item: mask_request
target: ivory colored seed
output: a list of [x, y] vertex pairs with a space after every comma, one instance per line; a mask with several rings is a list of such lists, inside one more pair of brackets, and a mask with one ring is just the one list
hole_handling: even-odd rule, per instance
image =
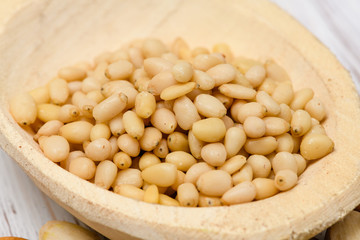
[[167, 143], [169, 150], [173, 152], [175, 151], [179, 151], [190, 152], [189, 146], [188, 137], [186, 134], [179, 132], [174, 132], [170, 134], [169, 134], [167, 138]]
[[281, 170], [276, 173], [274, 181], [275, 183], [276, 188], [280, 190], [281, 191], [286, 191], [290, 189], [296, 185], [298, 178], [297, 174], [290, 170], [286, 169], [282, 170]]
[[223, 84], [228, 83], [235, 79], [236, 72], [234, 66], [230, 64], [224, 63], [223, 64], [219, 64], [213, 67], [206, 71], [207, 74], [215, 80], [215, 87], [219, 86]]
[[247, 202], [251, 202], [255, 198], [256, 194], [256, 189], [254, 185], [251, 181], [245, 181], [233, 187], [224, 193], [221, 199], [222, 202], [227, 205], [231, 205], [243, 203]]
[[166, 45], [161, 41], [157, 39], [153, 38], [147, 38], [149, 39], [145, 39], [142, 46], [142, 52], [145, 58], [154, 57], [160, 57], [160, 56], [168, 51]]
[[159, 202], [159, 191], [157, 186], [155, 185], [151, 185], [145, 190], [144, 195], [144, 202], [153, 203], [155, 204]]
[[126, 60], [123, 60], [121, 59], [117, 61], [108, 65], [106, 70], [105, 72], [105, 76], [112, 80], [127, 79], [130, 77], [134, 69], [134, 67], [132, 63]]
[[174, 164], [177, 168], [177, 169], [185, 172], [188, 171], [189, 168], [197, 162], [194, 157], [190, 154], [186, 152], [182, 151], [175, 151], [168, 154], [165, 159], [165, 162]]
[[253, 65], [247, 72], [246, 70], [245, 76], [249, 81], [254, 88], [255, 88], [261, 85], [261, 84], [264, 80], [266, 75], [266, 71], [264, 67], [261, 65]]
[[106, 159], [108, 159], [109, 156], [111, 151], [111, 147], [110, 143], [107, 139], [103, 138], [100, 138], [90, 142], [85, 149], [85, 152], [86, 156], [94, 161], [102, 161]]
[[59, 130], [63, 125], [64, 127], [64, 123], [61, 122], [57, 120], [52, 120], [45, 123], [45, 124], [41, 126], [41, 128], [37, 131], [36, 136], [37, 138], [41, 136], [45, 136], [58, 135], [59, 131]]
[[218, 90], [214, 90], [212, 93], [212, 95], [216, 98], [223, 104], [226, 109], [229, 109], [231, 106], [233, 102], [233, 98], [228, 96], [226, 96], [223, 94]]
[[253, 99], [256, 95], [256, 91], [253, 89], [243, 86], [236, 84], [224, 84], [218, 87], [219, 91], [226, 96], [233, 98], [240, 99]]
[[277, 116], [280, 112], [281, 110], [279, 104], [267, 93], [263, 91], [258, 91], [256, 94], [256, 101], [262, 105], [266, 108], [266, 114], [269, 116]]
[[202, 71], [198, 70], [194, 70], [193, 77], [193, 81], [196, 82], [199, 87], [199, 89], [204, 90], [210, 90], [214, 88], [215, 86], [215, 80], [206, 73]]
[[227, 130], [230, 128], [235, 126], [235, 124], [233, 120], [227, 115], [226, 115], [220, 119], [224, 122], [226, 129]]
[[188, 133], [188, 138], [189, 148], [191, 153], [196, 159], [200, 159], [201, 157], [201, 151], [202, 147], [206, 144], [204, 142], [196, 138], [191, 129]]
[[227, 160], [226, 161], [223, 165], [218, 168], [220, 170], [226, 171], [227, 172], [231, 175], [236, 172], [240, 170], [245, 164], [247, 162], [245, 157], [241, 155], [236, 155]]
[[60, 69], [59, 68], [58, 75], [59, 77], [66, 80], [67, 81], [71, 82], [72, 81], [80, 81], [84, 79], [87, 75], [85, 70], [74, 66], [67, 66], [69, 67], [64, 67]]
[[135, 101], [135, 110], [137, 115], [142, 118], [147, 118], [151, 116], [154, 112], [156, 108], [156, 101], [155, 97], [151, 93], [144, 91], [143, 91], [138, 94], [137, 95]]
[[227, 111], [225, 107], [218, 99], [213, 96], [209, 94], [200, 94], [196, 98], [195, 97], [194, 104], [199, 113], [204, 116], [209, 118], [212, 117], [220, 118], [224, 116], [224, 114], [225, 116]]
[[117, 138], [117, 144], [120, 150], [121, 150], [128, 154], [129, 156], [134, 157], [138, 156], [140, 152], [140, 145], [138, 141], [139, 140], [137, 140], [128, 134], [123, 134]]
[[66, 124], [59, 129], [59, 135], [60, 135], [66, 138], [69, 143], [80, 144], [81, 144], [86, 141], [90, 140], [90, 133], [93, 126], [91, 123], [84, 121], [77, 121], [70, 123]]
[[201, 194], [199, 196], [199, 201], [198, 206], [201, 207], [209, 207], [222, 206], [221, 201], [219, 197], [212, 197]]
[[290, 78], [286, 71], [279, 65], [272, 60], [268, 60], [267, 62], [266, 60], [265, 69], [266, 67], [267, 76], [279, 82], [290, 82]]
[[115, 93], [122, 92], [124, 89], [131, 88], [133, 89], [134, 87], [132, 83], [126, 80], [114, 80], [106, 83], [101, 86], [101, 92], [106, 98], [114, 94]]
[[162, 71], [164, 72], [160, 72], [153, 77], [150, 81], [148, 85], [148, 91], [154, 95], [156, 96], [161, 94], [161, 92], [165, 89], [178, 83], [174, 78], [171, 72], [169, 71]]
[[143, 201], [144, 197], [144, 190], [141, 189], [136, 187], [136, 186], [128, 184], [122, 184], [115, 186], [114, 191], [116, 193], [123, 196], [131, 198], [136, 200]]
[[303, 157], [307, 160], [313, 160], [321, 158], [332, 152], [334, 147], [334, 143], [327, 135], [314, 133], [306, 136], [302, 139], [300, 147], [300, 152]]
[[225, 56], [226, 61], [231, 63], [234, 57], [232, 52], [229, 46], [225, 43], [218, 43], [213, 46], [213, 52], [216, 53], [220, 53]]
[[211, 166], [205, 162], [200, 162], [193, 164], [187, 171], [184, 178], [184, 182], [189, 182], [195, 184], [197, 181], [200, 175], [211, 170], [214, 170], [214, 167]]
[[57, 105], [64, 104], [68, 98], [70, 93], [69, 92], [68, 86], [66, 81], [64, 79], [58, 78], [54, 78], [54, 79], [50, 81], [48, 85], [49, 93], [50, 98], [51, 102]]
[[236, 155], [244, 145], [246, 141], [247, 137], [245, 133], [244, 129], [237, 127], [230, 127], [226, 132], [224, 140], [224, 144], [227, 154], [227, 156], [228, 158]]
[[237, 117], [240, 123], [244, 123], [245, 119], [250, 116], [255, 116], [261, 118], [263, 118], [265, 115], [265, 107], [260, 104], [256, 102], [250, 102], [242, 105], [238, 110]]
[[128, 99], [126, 95], [122, 93], [118, 94], [116, 94], [112, 95], [104, 100], [94, 107], [93, 112], [93, 116], [97, 122], [105, 122], [110, 120], [124, 110], [126, 106]]
[[165, 139], [161, 139], [159, 143], [155, 149], [153, 150], [154, 154], [160, 158], [165, 158], [169, 151], [167, 144], [167, 140]]
[[308, 132], [311, 128], [312, 124], [311, 119], [311, 117], [307, 111], [299, 109], [301, 110], [296, 110], [293, 114], [291, 122], [291, 132], [293, 136], [298, 137], [302, 136]]
[[116, 153], [115, 153], [113, 157], [113, 161], [116, 166], [120, 169], [123, 170], [123, 169], [127, 169], [131, 166], [132, 162], [132, 160], [130, 156], [126, 153], [121, 151]]
[[299, 176], [303, 173], [307, 166], [307, 162], [301, 154], [293, 154], [294, 157], [296, 161], [297, 165], [297, 176]]
[[60, 162], [65, 160], [68, 156], [70, 151], [70, 147], [68, 142], [64, 137], [56, 135], [53, 135], [48, 137], [42, 142], [41, 147], [44, 153], [44, 155], [54, 162]]
[[198, 54], [193, 60], [193, 65], [194, 69], [200, 70], [202, 71], [206, 71], [215, 66], [219, 64], [225, 63], [224, 62], [224, 60], [222, 60], [213, 54]]
[[292, 118], [292, 111], [289, 106], [283, 103], [282, 103], [278, 106], [280, 106], [280, 112], [277, 117], [281, 118], [290, 123]]
[[164, 100], [173, 100], [180, 97], [185, 95], [191, 92], [196, 87], [196, 83], [194, 82], [189, 82], [185, 83], [181, 83], [170, 86], [166, 88], [161, 91], [160, 98]]
[[[37, 105], [37, 115], [35, 114], [35, 119], [37, 117], [40, 121], [47, 122], [53, 120], [59, 120], [60, 106], [53, 104], [48, 104], [44, 103], [46, 104], [41, 104]], [[30, 116], [34, 116], [34, 114], [33, 110], [30, 105], [29, 107], [29, 111], [26, 115], [22, 113], [22, 107], [18, 107], [18, 111], [19, 112], [14, 115], [18, 114], [17, 119], [22, 120], [20, 119], [24, 119], [20, 124], [24, 125], [28, 125], [28, 122], [32, 122]], [[20, 117], [20, 115], [22, 116], [24, 117]]]
[[251, 154], [266, 155], [272, 152], [277, 148], [278, 144], [275, 138], [273, 137], [267, 136], [269, 137], [265, 137], [254, 139], [247, 139], [246, 143], [245, 143], [244, 147], [247, 152]]
[[265, 78], [264, 80], [258, 88], [258, 91], [263, 91], [269, 94], [270, 95], [272, 95], [277, 86], [278, 85], [276, 81], [270, 78]]
[[143, 120], [133, 111], [129, 110], [123, 114], [123, 118], [122, 120], [124, 127], [125, 130], [129, 135], [138, 140], [143, 136], [145, 128]]
[[298, 169], [297, 163], [292, 153], [286, 152], [280, 152], [276, 154], [272, 161], [272, 165], [274, 173], [277, 174], [277, 172], [281, 170], [288, 169], [296, 173], [297, 173]]
[[255, 155], [251, 155], [247, 160], [247, 164], [248, 164], [252, 167], [253, 173], [254, 178], [261, 177], [265, 178], [269, 176], [271, 169], [271, 164], [269, 160], [269, 159], [262, 155], [258, 155], [254, 154]]
[[230, 174], [222, 170], [210, 170], [200, 175], [196, 183], [197, 188], [202, 194], [215, 197], [219, 197], [221, 196], [232, 187], [232, 180]]
[[96, 169], [95, 176], [94, 184], [98, 186], [105, 189], [109, 189], [114, 181], [117, 174], [117, 167], [112, 161], [106, 160], [99, 163]]
[[50, 99], [49, 92], [47, 86], [43, 86], [36, 88], [30, 91], [29, 92], [29, 93], [33, 98], [34, 99], [36, 104], [49, 103]]
[[175, 129], [177, 125], [177, 123], [176, 118], [173, 112], [165, 108], [161, 108], [156, 110], [151, 117], [151, 121], [152, 125], [158, 129], [162, 132], [166, 134], [168, 134], [172, 133]]
[[141, 49], [136, 47], [130, 47], [128, 50], [129, 59], [133, 65], [134, 65], [135, 69], [141, 68], [143, 64], [144, 58]]
[[120, 114], [116, 116], [109, 121], [109, 126], [112, 134], [117, 137], [126, 132], [125, 131], [125, 130], [123, 122], [123, 117], [121, 112]]
[[199, 197], [199, 193], [194, 184], [190, 183], [184, 183], [180, 185], [179, 185], [177, 189], [177, 197], [179, 202], [181, 206], [188, 207], [195, 207], [198, 205]]
[[[92, 77], [86, 77], [81, 83], [81, 88], [77, 91], [81, 91], [85, 93], [88, 93], [95, 90], [101, 90], [102, 86], [100, 82], [96, 81], [96, 79]], [[68, 85], [69, 87], [69, 84]], [[101, 91], [100, 92], [101, 94]]]
[[141, 171], [137, 169], [132, 168], [128, 168], [126, 169], [120, 170], [117, 174], [115, 180], [113, 181], [112, 186], [114, 188], [123, 184], [133, 185], [134, 186], [138, 188], [142, 187], [144, 182], [141, 176]]
[[184, 183], [185, 173], [183, 171], [177, 170], [177, 175], [175, 183], [170, 186], [172, 190], [177, 191], [178, 186]]
[[144, 133], [142, 136], [139, 141], [140, 147], [142, 150], [147, 151], [151, 151], [155, 149], [159, 144], [162, 138], [162, 133], [157, 128], [151, 127], [147, 127], [144, 129]]
[[311, 116], [319, 121], [321, 121], [325, 118], [326, 114], [326, 112], [325, 108], [323, 104], [319, 99], [315, 98], [313, 98], [305, 105], [305, 109]]
[[222, 166], [225, 162], [227, 154], [225, 147], [222, 143], [210, 143], [206, 145], [201, 149], [201, 155], [202, 159], [210, 165], [215, 167]]
[[252, 181], [253, 179], [253, 172], [252, 168], [249, 164], [245, 164], [240, 170], [232, 175], [232, 180], [234, 185], [236, 185], [242, 182], [247, 181]]
[[111, 135], [111, 133], [110, 129], [108, 125], [103, 123], [98, 123], [100, 124], [96, 124], [91, 128], [90, 135], [90, 140], [93, 141], [97, 139], [102, 138], [109, 139]]
[[313, 90], [309, 88], [305, 88], [295, 92], [292, 102], [290, 103], [290, 107], [294, 110], [304, 109], [305, 105], [313, 98], [314, 94]]
[[161, 187], [166, 187], [170, 186], [175, 183], [177, 175], [177, 166], [171, 163], [160, 163], [148, 167], [143, 170], [141, 174], [142, 178], [147, 182], [154, 184]]
[[204, 47], [194, 47], [196, 48], [192, 49], [191, 53], [193, 58], [200, 54], [208, 54], [210, 53], [208, 49]]
[[180, 205], [178, 201], [164, 194], [160, 194], [159, 197], [159, 203], [160, 205], [171, 206], [180, 206]]
[[278, 193], [278, 190], [275, 185], [275, 181], [271, 179], [265, 178], [255, 178], [252, 182], [255, 186], [256, 190], [256, 194], [255, 199], [258, 200], [264, 199], [273, 196], [277, 193]]
[[195, 137], [200, 140], [202, 141], [209, 142], [215, 142], [219, 141], [224, 138], [226, 131], [225, 125], [221, 119], [217, 118], [209, 118], [201, 120], [200, 120], [194, 123], [192, 127], [192, 131]]
[[66, 104], [62, 106], [61, 107], [59, 111], [58, 118], [61, 122], [66, 123], [76, 121], [79, 117], [81, 112], [79, 108], [77, 106], [70, 104]]
[[94, 177], [96, 169], [96, 166], [94, 162], [90, 159], [86, 157], [79, 157], [72, 160], [69, 165], [69, 172], [70, 172], [79, 177], [86, 180], [92, 179]]
[[168, 76], [175, 81], [174, 85], [176, 82], [176, 81], [173, 77], [171, 70], [174, 64], [169, 61], [162, 58], [156, 57], [152, 57], [150, 58], [146, 58], [143, 63], [144, 69], [148, 76], [151, 78], [158, 74], [163, 72], [167, 72]]
[[97, 105], [97, 102], [87, 97], [83, 92], [77, 91], [72, 96], [71, 100], [73, 105], [77, 106], [81, 111], [83, 116], [90, 118], [93, 117], [92, 115], [95, 105]]
[[190, 81], [193, 75], [193, 70], [192, 66], [189, 62], [181, 60], [174, 65], [172, 69], [172, 73], [176, 81], [183, 83]]
[[250, 116], [246, 118], [243, 124], [243, 129], [248, 137], [253, 138], [258, 138], [264, 136], [266, 132], [266, 124], [264, 120], [258, 117], [254, 116]]
[[174, 111], [176, 120], [178, 124], [182, 129], [187, 130], [191, 129], [193, 123], [201, 119], [196, 107], [192, 101], [187, 97], [183, 96], [178, 98], [174, 101], [173, 110]]
[[278, 117], [264, 117], [263, 120], [265, 124], [265, 135], [272, 136], [277, 136], [285, 133], [289, 131], [290, 129], [290, 123], [289, 123], [283, 119]]
[[278, 152], [288, 152], [292, 153], [294, 148], [294, 141], [292, 136], [288, 133], [285, 133], [275, 137], [278, 143], [278, 145], [275, 151]]
[[292, 85], [287, 82], [283, 82], [285, 83], [281, 83], [275, 88], [273, 94], [272, 92], [272, 97], [276, 102], [280, 104], [284, 104], [289, 105], [293, 99], [294, 95], [294, 91], [293, 90]]

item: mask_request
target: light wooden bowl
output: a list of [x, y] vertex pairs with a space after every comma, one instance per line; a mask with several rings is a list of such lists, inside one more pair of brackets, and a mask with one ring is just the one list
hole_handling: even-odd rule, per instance
[[[210, 0], [185, 1], [137, 0], [109, 0], [105, 1], [73, 0], [54, 1], [46, 0], [1, 1], [0, 11], [0, 145], [26, 172], [42, 191], [75, 216], [99, 232], [112, 239], [305, 239], [315, 235], [344, 216], [360, 202], [360, 153], [358, 149], [360, 132], [359, 123], [360, 117], [359, 100], [349, 74], [329, 51], [312, 35], [291, 17], [272, 3], [262, 0], [228, 0], [224, 1]], [[301, 177], [297, 186], [293, 189], [265, 200], [228, 207], [204, 208], [187, 208], [153, 205], [129, 199], [99, 188], [65, 171], [44, 157], [36, 143], [15, 123], [9, 113], [7, 101], [15, 92], [28, 90], [45, 83], [56, 74], [58, 68], [82, 60], [89, 60], [102, 51], [115, 49], [127, 40], [155, 35], [168, 43], [180, 35], [193, 46], [210, 46], [219, 42], [227, 42], [235, 54], [264, 61], [271, 57], [286, 69], [294, 83], [294, 88], [311, 87], [326, 106], [329, 116], [324, 124], [328, 135], [335, 141], [335, 151], [309, 167]]]

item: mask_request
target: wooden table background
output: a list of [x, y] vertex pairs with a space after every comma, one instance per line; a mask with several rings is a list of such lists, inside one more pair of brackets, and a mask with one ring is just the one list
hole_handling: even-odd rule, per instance
[[[322, 42], [335, 54], [340, 61], [350, 72], [359, 92], [360, 89], [360, 23], [360, 0], [346, 0], [342, 1], [336, 0], [291, 0], [272, 0], [293, 16], [305, 26]], [[38, 239], [38, 232], [42, 225], [51, 220], [63, 220], [76, 223], [82, 225], [82, 223], [64, 210], [40, 191], [31, 181], [15, 162], [0, 149], [0, 237], [5, 236], [16, 236], [26, 238], [32, 240]]]

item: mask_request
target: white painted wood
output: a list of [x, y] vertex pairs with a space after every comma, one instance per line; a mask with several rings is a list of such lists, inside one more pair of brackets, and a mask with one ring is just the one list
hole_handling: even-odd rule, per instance
[[[339, 59], [346, 68], [350, 71], [359, 90], [360, 88], [360, 59], [359, 55], [360, 43], [360, 27], [358, 23], [358, 16], [360, 16], [360, 2], [356, 0], [337, 1], [337, 0], [316, 1], [312, 0], [272, 0], [287, 11], [297, 19], [325, 44]], [[55, 219], [76, 222], [78, 221], [50, 199], [40, 192], [22, 170], [0, 149], [0, 237], [5, 236], [17, 236], [32, 239], [38, 239], [38, 231], [43, 224], [49, 220]]]

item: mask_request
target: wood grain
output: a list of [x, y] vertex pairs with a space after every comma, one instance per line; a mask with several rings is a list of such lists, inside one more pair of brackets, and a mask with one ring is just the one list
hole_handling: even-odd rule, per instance
[[[277, 4], [292, 15], [305, 26], [339, 58], [340, 62], [350, 71], [359, 92], [360, 89], [360, 58], [359, 54], [360, 44], [360, 27], [358, 23], [358, 17], [360, 14], [360, 2], [356, 0], [339, 1], [333, 0], [320, 1], [306, 0], [299, 1], [273, 0]], [[37, 189], [37, 188], [21, 169], [0, 149], [0, 237], [5, 236], [14, 236], [23, 237], [29, 239], [37, 239], [39, 228], [49, 220], [63, 220], [75, 223], [82, 224], [68, 213]]]

